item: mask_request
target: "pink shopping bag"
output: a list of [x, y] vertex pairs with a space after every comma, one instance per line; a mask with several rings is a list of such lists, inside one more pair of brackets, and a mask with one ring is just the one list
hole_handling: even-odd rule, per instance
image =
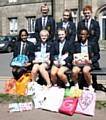
[[96, 96], [96, 93], [92, 91], [87, 90], [83, 90], [81, 97], [79, 98], [77, 107], [75, 112], [77, 113], [81, 113], [82, 114], [94, 116], [95, 112]]
[[74, 98], [69, 97], [65, 98], [64, 98], [63, 102], [59, 110], [59, 112], [70, 115], [73, 115], [75, 112], [76, 107], [78, 102], [78, 98]]

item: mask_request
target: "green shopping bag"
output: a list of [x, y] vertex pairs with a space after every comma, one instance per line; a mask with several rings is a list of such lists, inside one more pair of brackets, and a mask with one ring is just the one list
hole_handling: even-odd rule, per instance
[[81, 96], [82, 92], [83, 91], [79, 89], [74, 86], [70, 87], [72, 88], [66, 88], [65, 90], [64, 97], [69, 97], [76, 98]]

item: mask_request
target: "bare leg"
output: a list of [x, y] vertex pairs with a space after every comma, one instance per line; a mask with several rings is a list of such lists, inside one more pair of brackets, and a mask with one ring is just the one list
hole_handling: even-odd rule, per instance
[[61, 80], [66, 84], [68, 82], [67, 77], [65, 73], [68, 69], [67, 67], [63, 66], [58, 70], [58, 76], [60, 79]]
[[35, 82], [38, 72], [39, 68], [39, 64], [34, 64], [31, 72], [33, 82], [34, 80]]
[[50, 74], [51, 78], [51, 82], [54, 84], [56, 84], [57, 78], [57, 73], [59, 68], [53, 65], [51, 69], [51, 73]]
[[42, 63], [39, 68], [40, 73], [44, 79], [45, 79], [47, 83], [47, 87], [51, 87], [52, 85], [50, 79], [49, 74], [47, 70], [48, 69], [48, 65], [46, 63]]
[[85, 66], [83, 69], [83, 71], [84, 77], [89, 87], [90, 84], [91, 86], [91, 73], [90, 75], [91, 67], [89, 66]]
[[81, 70], [78, 66], [74, 66], [72, 70], [72, 79], [74, 82], [76, 88], [79, 88], [78, 79], [78, 75]]
[[74, 66], [72, 70], [72, 80], [76, 82], [77, 82], [78, 78], [78, 75], [81, 69], [79, 67], [75, 66]]

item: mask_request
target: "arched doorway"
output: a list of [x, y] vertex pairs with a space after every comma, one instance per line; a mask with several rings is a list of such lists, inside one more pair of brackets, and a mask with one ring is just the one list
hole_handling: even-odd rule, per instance
[[98, 15], [98, 19], [100, 24], [101, 33], [100, 38], [102, 40], [106, 40], [106, 5], [105, 5], [100, 8], [98, 10], [96, 14], [97, 17]]

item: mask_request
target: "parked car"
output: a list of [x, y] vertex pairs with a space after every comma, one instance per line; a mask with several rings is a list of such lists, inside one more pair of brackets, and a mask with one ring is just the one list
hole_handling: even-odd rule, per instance
[[34, 33], [29, 33], [28, 37], [28, 41], [32, 42], [32, 43], [36, 44], [36, 34]]
[[16, 40], [17, 40], [17, 36], [0, 36], [0, 52], [4, 52], [2, 53], [7, 52], [12, 52], [12, 49]]

